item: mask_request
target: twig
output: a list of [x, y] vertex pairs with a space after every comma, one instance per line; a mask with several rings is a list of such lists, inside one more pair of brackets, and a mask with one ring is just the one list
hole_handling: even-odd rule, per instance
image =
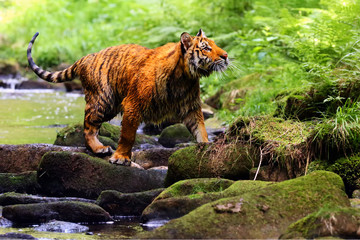
[[260, 159], [258, 167], [254, 178], [254, 182], [256, 179], [261, 166], [263, 155], [263, 150], [261, 146], [260, 149]]

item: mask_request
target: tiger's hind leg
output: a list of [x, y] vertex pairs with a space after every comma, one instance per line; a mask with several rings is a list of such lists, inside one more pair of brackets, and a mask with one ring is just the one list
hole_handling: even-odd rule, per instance
[[98, 134], [102, 123], [111, 119], [117, 114], [103, 107], [103, 106], [107, 104], [101, 104], [101, 100], [97, 100], [86, 104], [85, 112], [84, 127], [84, 134], [86, 145], [93, 153], [101, 155], [111, 155], [113, 151], [110, 146], [104, 146], [98, 139]]

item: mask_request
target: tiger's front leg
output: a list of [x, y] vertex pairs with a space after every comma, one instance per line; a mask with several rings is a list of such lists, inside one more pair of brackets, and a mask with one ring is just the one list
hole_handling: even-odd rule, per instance
[[200, 108], [196, 110], [188, 113], [183, 122], [185, 125], [195, 138], [197, 142], [209, 142], [208, 139], [208, 135], [205, 128], [203, 113], [202, 114], [201, 108]]
[[140, 122], [138, 116], [130, 112], [125, 112], [123, 116], [122, 123], [121, 133], [117, 149], [116, 150], [109, 160], [110, 163], [122, 165], [126, 166], [130, 166], [131, 164], [131, 150], [135, 141], [136, 133], [138, 127]]

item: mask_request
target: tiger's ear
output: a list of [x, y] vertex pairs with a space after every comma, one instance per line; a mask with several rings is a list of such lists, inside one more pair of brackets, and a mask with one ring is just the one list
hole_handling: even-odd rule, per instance
[[192, 46], [192, 42], [193, 38], [189, 33], [185, 32], [181, 34], [181, 44], [185, 51], [186, 51]]
[[206, 38], [206, 36], [202, 29], [200, 27], [200, 29], [196, 36], [204, 38]]

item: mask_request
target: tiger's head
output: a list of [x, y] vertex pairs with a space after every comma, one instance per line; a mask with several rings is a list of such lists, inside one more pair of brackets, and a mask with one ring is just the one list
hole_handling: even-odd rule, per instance
[[184, 55], [185, 61], [189, 68], [190, 74], [195, 77], [208, 76], [214, 71], [222, 72], [226, 70], [229, 64], [228, 53], [216, 45], [214, 41], [206, 37], [204, 32], [200, 29], [196, 36], [192, 36], [186, 32], [182, 33], [181, 38], [181, 45], [182, 51]]

